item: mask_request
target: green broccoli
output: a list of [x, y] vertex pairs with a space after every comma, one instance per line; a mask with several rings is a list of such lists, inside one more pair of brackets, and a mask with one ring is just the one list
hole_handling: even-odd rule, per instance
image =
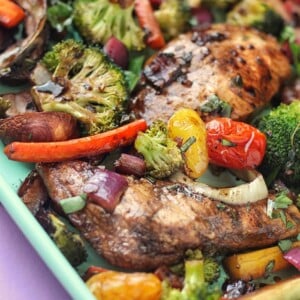
[[177, 146], [175, 141], [168, 137], [167, 129], [167, 125], [163, 121], [157, 120], [151, 126], [146, 132], [140, 132], [136, 138], [134, 146], [137, 151], [142, 154], [145, 160], [146, 166], [147, 171], [149, 175], [155, 178], [164, 178], [169, 176], [173, 173], [183, 164], [183, 160], [180, 149]]
[[[205, 265], [205, 260], [200, 251], [196, 251], [196, 256], [187, 258], [184, 263], [184, 285], [182, 290], [171, 288], [167, 280], [163, 281], [163, 292], [160, 300], [197, 300], [201, 299], [206, 300], [215, 300], [219, 299], [222, 293], [221, 289], [214, 287], [210, 286], [206, 279], [206, 270], [208, 265]], [[213, 276], [212, 272], [215, 265], [211, 264], [209, 268], [209, 275], [210, 279], [214, 279], [218, 277], [218, 268], [216, 267], [216, 276]]]
[[251, 26], [259, 30], [276, 36], [280, 34], [284, 26], [284, 21], [282, 17], [270, 6], [262, 0], [244, 0], [237, 4], [227, 15], [227, 23], [244, 26]]
[[52, 80], [44, 85], [33, 87], [32, 94], [37, 105], [42, 111], [61, 111], [69, 113], [75, 117], [81, 124], [85, 134], [91, 135], [112, 129], [120, 125], [121, 119], [125, 112], [128, 98], [128, 86], [123, 71], [112, 63], [100, 49], [93, 47], [87, 47], [75, 40], [69, 39], [56, 44], [53, 49], [46, 53], [42, 60], [43, 63], [52, 74]]
[[50, 212], [45, 212], [43, 215], [43, 223], [41, 223], [51, 238], [72, 266], [77, 267], [87, 259], [87, 252], [83, 241], [79, 235], [68, 229], [68, 228], [54, 213]]
[[296, 100], [290, 104], [280, 104], [278, 107], [274, 108], [258, 122], [258, 128], [266, 135], [267, 141], [267, 147], [265, 156], [261, 166], [262, 172], [266, 177], [267, 182], [270, 183], [276, 178], [281, 178], [289, 187], [298, 186], [300, 181], [300, 101]]
[[85, 39], [90, 42], [104, 44], [112, 35], [121, 41], [131, 50], [140, 50], [145, 47], [144, 38], [145, 33], [143, 31], [138, 25], [133, 17], [134, 1], [126, 7], [122, 7], [119, 3], [113, 3], [113, 1], [105, 0], [75, 0], [74, 5], [74, 23], [78, 30]]
[[204, 273], [205, 281], [209, 283], [211, 283], [215, 281], [219, 277], [220, 273], [220, 269], [218, 261], [213, 257], [205, 257], [204, 262]]
[[184, 1], [180, 0], [165, 0], [154, 13], [166, 40], [169, 40], [177, 36], [188, 28], [188, 22], [190, 18], [189, 11], [187, 5], [185, 5]]
[[11, 106], [11, 102], [9, 100], [5, 99], [2, 97], [0, 97], [0, 118], [2, 118], [6, 117], [6, 112]]

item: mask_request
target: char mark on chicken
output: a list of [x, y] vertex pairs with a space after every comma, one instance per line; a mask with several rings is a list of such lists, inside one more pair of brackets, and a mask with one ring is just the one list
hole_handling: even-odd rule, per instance
[[251, 113], [267, 104], [278, 91], [283, 81], [290, 76], [290, 67], [288, 59], [282, 52], [279, 44], [272, 36], [259, 32], [254, 29], [237, 27], [226, 24], [215, 24], [208, 28], [184, 34], [172, 41], [162, 50], [149, 60], [144, 69], [141, 81], [137, 92], [133, 99], [131, 107], [137, 117], [144, 118], [150, 124], [156, 119], [168, 120], [171, 115], [179, 108], [186, 107], [197, 110], [205, 120], [221, 112], [214, 110], [208, 113], [201, 108], [213, 97], [217, 97], [232, 107], [230, 116], [234, 119], [245, 120]]
[[[216, 252], [220, 251], [233, 252], [272, 245], [282, 239], [296, 236], [300, 231], [300, 213], [296, 206], [292, 205], [285, 211], [286, 221], [294, 225], [289, 227], [279, 218], [270, 218], [266, 213], [267, 199], [247, 205], [227, 205], [194, 192], [187, 186], [183, 184], [159, 181], [153, 184], [145, 179], [135, 179], [127, 177], [129, 185], [120, 202], [112, 213], [108, 213], [100, 206], [89, 202], [83, 210], [69, 215], [69, 219], [90, 243], [97, 252], [114, 265], [135, 270], [152, 270], [163, 264], [174, 264], [182, 259], [186, 250], [199, 248], [206, 252]], [[94, 173], [97, 167], [81, 161], [47, 164], [38, 164], [37, 169], [45, 184], [52, 200], [56, 201], [83, 193], [83, 185]]]

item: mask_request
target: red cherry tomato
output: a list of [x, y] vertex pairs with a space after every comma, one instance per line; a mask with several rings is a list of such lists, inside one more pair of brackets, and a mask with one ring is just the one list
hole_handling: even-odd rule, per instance
[[248, 169], [257, 167], [261, 162], [264, 156], [266, 147], [266, 138], [264, 134], [254, 127], [246, 123], [235, 121], [229, 118], [217, 118], [210, 121], [206, 124], [208, 152], [210, 162], [217, 165], [229, 168], [240, 169], [244, 168]]

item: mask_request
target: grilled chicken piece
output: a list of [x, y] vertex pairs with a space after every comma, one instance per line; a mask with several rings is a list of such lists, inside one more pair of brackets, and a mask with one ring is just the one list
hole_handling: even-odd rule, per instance
[[[215, 24], [209, 28], [181, 35], [170, 43], [150, 60], [144, 69], [141, 84], [141, 88], [132, 101], [131, 108], [137, 117], [145, 118], [150, 125], [156, 118], [167, 121], [177, 108], [186, 107], [191, 108], [201, 112], [203, 106], [214, 94], [220, 99], [230, 104], [232, 108], [231, 118], [245, 120], [254, 110], [260, 108], [269, 102], [279, 89], [283, 81], [290, 76], [290, 66], [288, 60], [281, 51], [280, 46], [272, 36], [259, 32], [254, 29], [237, 27], [227, 24]], [[211, 115], [202, 114], [203, 118], [207, 120]]]
[[[291, 205], [285, 212], [287, 221], [294, 225], [288, 228], [280, 218], [271, 219], [266, 215], [267, 200], [262, 200], [250, 205], [238, 206], [222, 205], [216, 201], [195, 193], [187, 185], [158, 181], [153, 184], [144, 179], [136, 180], [128, 176], [129, 186], [113, 213], [109, 213], [96, 204], [88, 203], [84, 209], [76, 213], [69, 215], [69, 219], [99, 253], [112, 264], [121, 267], [137, 270], [151, 270], [161, 265], [177, 263], [182, 257], [187, 249], [199, 248], [205, 251], [226, 251], [231, 252], [271, 245], [282, 239], [297, 235], [300, 231], [300, 213], [296, 206]], [[84, 182], [94, 173], [95, 168], [86, 162], [75, 161], [56, 164], [38, 164], [37, 169], [46, 184], [50, 197], [56, 201], [60, 199], [82, 194]]]

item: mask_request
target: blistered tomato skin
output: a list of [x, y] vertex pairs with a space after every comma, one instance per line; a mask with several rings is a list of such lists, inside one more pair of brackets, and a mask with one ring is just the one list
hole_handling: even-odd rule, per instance
[[229, 168], [238, 169], [252, 169], [257, 167], [262, 162], [266, 148], [266, 138], [264, 134], [254, 127], [246, 123], [235, 121], [229, 118], [216, 118], [206, 124], [207, 134], [207, 138], [208, 154], [210, 162], [217, 165]]
[[183, 144], [190, 138], [194, 137], [196, 140], [187, 150], [184, 154], [185, 164], [185, 170], [188, 176], [192, 178], [198, 178], [204, 173], [208, 166], [208, 154], [206, 142], [206, 130], [204, 121], [200, 117], [197, 112], [191, 109], [183, 108], [178, 110], [173, 114], [169, 120], [168, 125], [168, 133], [171, 138], [176, 141], [179, 141]]
[[98, 300], [111, 300], [115, 299], [122, 300], [159, 300], [161, 296], [162, 288], [161, 282], [158, 277], [153, 274], [147, 273], [127, 273], [112, 271], [105, 271], [105, 272], [97, 274], [93, 276], [87, 281], [87, 285], [90, 290]]

